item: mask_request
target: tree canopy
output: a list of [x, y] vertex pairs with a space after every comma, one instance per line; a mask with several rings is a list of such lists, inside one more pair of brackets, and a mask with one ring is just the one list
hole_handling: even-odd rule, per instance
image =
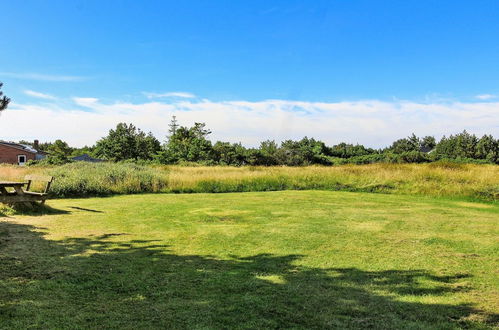
[[441, 160], [453, 160], [463, 162], [490, 163], [499, 164], [499, 140], [490, 135], [485, 135], [480, 138], [465, 131], [448, 137], [444, 136], [437, 142], [433, 136], [418, 137], [414, 133], [407, 137], [396, 140], [389, 147], [382, 149], [368, 148], [359, 144], [351, 144], [343, 142], [330, 146], [322, 141], [307, 137], [297, 140], [288, 139], [279, 143], [272, 140], [265, 140], [256, 148], [248, 148], [239, 143], [220, 141], [213, 143], [209, 139], [211, 132], [204, 123], [195, 123], [190, 127], [179, 125], [174, 116], [168, 128], [169, 136], [163, 145], [150, 133], [146, 133], [132, 124], [120, 123], [93, 146], [80, 148], [72, 148], [64, 141], [47, 142], [38, 144], [40, 149], [49, 152], [48, 162], [55, 163], [67, 162], [70, 156], [75, 156], [87, 153], [94, 157], [115, 161], [146, 161], [164, 164], [195, 163], [207, 165], [227, 165], [236, 166], [251, 165], [272, 166], [281, 165], [292, 166], [315, 165], [364, 164], [381, 162], [402, 163], [417, 163]]
[[104, 137], [97, 142], [95, 153], [98, 157], [102, 157], [109, 160], [118, 161], [133, 159], [131, 160], [152, 160], [161, 148], [160, 142], [150, 133], [147, 134], [134, 126], [133, 124], [119, 123], [115, 129], [111, 129], [106, 137]]
[[[195, 123], [193, 127], [189, 128], [182, 126], [176, 126], [176, 120], [174, 117], [170, 126], [170, 135], [166, 144], [158, 156], [159, 161], [164, 163], [193, 162], [208, 161], [213, 158], [213, 150], [212, 143], [206, 138], [212, 132], [207, 129], [205, 123]], [[172, 127], [176, 127], [173, 130]]]

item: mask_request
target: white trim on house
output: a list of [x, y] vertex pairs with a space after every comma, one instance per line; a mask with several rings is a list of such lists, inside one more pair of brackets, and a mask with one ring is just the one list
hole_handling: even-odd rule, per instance
[[[27, 160], [27, 156], [22, 154], [17, 156], [18, 158], [18, 165], [22, 166], [26, 164]], [[23, 158], [23, 162], [22, 160]]]

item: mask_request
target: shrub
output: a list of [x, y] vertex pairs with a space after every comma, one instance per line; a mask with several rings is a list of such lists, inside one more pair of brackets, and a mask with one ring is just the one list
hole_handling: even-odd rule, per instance
[[407, 151], [409, 152], [404, 152], [399, 155], [398, 154], [399, 160], [399, 162], [404, 163], [421, 163], [428, 162], [430, 161], [427, 155], [427, 154], [417, 151]]
[[74, 196], [105, 195], [116, 193], [128, 193], [157, 192], [162, 190], [167, 185], [167, 180], [164, 172], [156, 170], [155, 168], [138, 165], [131, 163], [92, 163], [79, 162], [68, 164], [53, 168], [48, 173], [56, 178], [51, 188], [51, 192], [60, 197]]

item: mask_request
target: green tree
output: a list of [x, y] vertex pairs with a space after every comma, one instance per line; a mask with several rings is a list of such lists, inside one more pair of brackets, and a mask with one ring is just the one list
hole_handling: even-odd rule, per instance
[[400, 154], [406, 152], [416, 151], [420, 151], [421, 146], [421, 142], [419, 138], [413, 133], [412, 135], [407, 138], [400, 139], [393, 142], [391, 146], [386, 150], [396, 154]]
[[69, 162], [69, 158], [68, 158], [71, 154], [73, 150], [65, 141], [59, 139], [50, 144], [50, 146], [46, 149], [49, 154], [46, 161], [50, 164], [63, 164]]
[[138, 131], [136, 137], [136, 143], [135, 141], [136, 149], [136, 159], [148, 160], [152, 160], [161, 149], [161, 143], [153, 136], [151, 132], [147, 134], [139, 130]]
[[463, 158], [477, 158], [477, 148], [478, 140], [476, 136], [467, 132], [465, 129], [463, 132], [455, 135], [452, 135], [447, 138], [444, 136], [439, 142], [436, 147], [436, 154], [438, 158], [448, 158], [452, 159]]
[[255, 161], [258, 162], [258, 165], [263, 165], [270, 166], [279, 164], [278, 155], [279, 146], [275, 141], [271, 140], [268, 140], [261, 142], [259, 149], [258, 148], [259, 153], [254, 153]]
[[280, 164], [291, 166], [298, 166], [314, 164], [330, 165], [331, 163], [328, 157], [329, 150], [322, 141], [318, 141], [312, 138], [305, 137], [299, 141], [287, 140], [282, 142], [278, 152], [278, 159]]
[[214, 160], [219, 163], [223, 165], [232, 165], [239, 166], [247, 164], [247, 149], [240, 143], [236, 143], [232, 144], [228, 142], [221, 142], [219, 141], [213, 145]]
[[169, 130], [170, 136], [175, 135], [176, 131], [178, 128], [179, 127], [178, 122], [176, 118], [176, 116], [172, 116], [171, 122], [170, 122], [169, 126]]
[[499, 140], [495, 140], [492, 135], [484, 135], [478, 142], [476, 146], [476, 157], [480, 159], [485, 159], [491, 162], [495, 163], [499, 163]]
[[[3, 95], [3, 93], [0, 89], [0, 107], [0, 112], [6, 109], [7, 109], [8, 106], [11, 100], [7, 96]], [[0, 88], [1, 89], [3, 85], [4, 84], [0, 82]]]
[[456, 153], [457, 157], [468, 158], [475, 158], [476, 151], [476, 147], [478, 140], [476, 136], [472, 134], [470, 134], [465, 130], [461, 133], [456, 135], [457, 142], [456, 145]]
[[252, 166], [261, 165], [267, 165], [265, 166], [274, 165], [278, 164], [276, 163], [268, 163], [268, 158], [264, 157], [261, 150], [256, 148], [248, 148], [250, 149], [246, 149], [245, 156], [246, 165], [247, 164]]
[[176, 163], [185, 161], [192, 162], [200, 162], [213, 161], [214, 159], [212, 144], [207, 138], [211, 131], [207, 129], [205, 123], [195, 123], [193, 127], [189, 128], [183, 126], [176, 128], [175, 133], [170, 136], [165, 146], [163, 151], [159, 153], [158, 158], [161, 163]]
[[421, 148], [426, 150], [430, 150], [434, 149], [436, 145], [436, 141], [434, 137], [432, 136], [425, 136], [425, 137], [421, 139], [421, 143], [420, 144]]
[[364, 147], [363, 145], [355, 145], [349, 144], [342, 142], [332, 147], [329, 152], [331, 156], [342, 158], [349, 158], [359, 156], [363, 156], [375, 153], [376, 151], [373, 149]]
[[131, 160], [152, 160], [160, 149], [160, 142], [150, 133], [146, 135], [144, 132], [134, 126], [133, 124], [119, 123], [115, 130], [111, 129], [106, 137], [99, 140], [96, 145], [96, 155], [103, 158], [116, 161]]
[[73, 148], [73, 150], [71, 154], [71, 157], [75, 157], [84, 155], [85, 154], [86, 154], [92, 157], [96, 157], [95, 152], [95, 146], [83, 146], [85, 147], [77, 148]]

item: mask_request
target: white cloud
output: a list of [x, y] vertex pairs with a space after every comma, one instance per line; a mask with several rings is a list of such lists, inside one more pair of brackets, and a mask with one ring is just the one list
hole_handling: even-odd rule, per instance
[[163, 140], [167, 134], [168, 124], [172, 115], [176, 115], [181, 125], [191, 125], [195, 122], [205, 122], [213, 132], [211, 139], [239, 142], [249, 146], [257, 146], [259, 142], [268, 139], [279, 141], [286, 139], [297, 139], [307, 136], [320, 139], [329, 144], [342, 142], [359, 143], [373, 147], [386, 146], [394, 140], [414, 133], [419, 136], [432, 135], [439, 137], [460, 132], [465, 129], [478, 135], [487, 134], [499, 136], [499, 102], [443, 102], [423, 103], [399, 100], [390, 102], [377, 100], [367, 100], [331, 103], [278, 100], [266, 100], [257, 102], [241, 101], [225, 101], [217, 102], [205, 99], [195, 101], [186, 99], [163, 102], [130, 103], [124, 102], [102, 103], [98, 98], [75, 98], [69, 106], [61, 100], [48, 105], [14, 104], [0, 116], [0, 139], [11, 140], [29, 139], [52, 140], [61, 138], [76, 146], [92, 144], [120, 122], [131, 122], [145, 131], [152, 131], [158, 139]]
[[30, 80], [42, 81], [59, 82], [65, 82], [78, 81], [85, 80], [85, 77], [76, 76], [58, 75], [53, 75], [34, 73], [22, 73], [4, 72], [0, 72], [0, 76], [3, 76], [17, 79]]
[[43, 93], [30, 90], [25, 90], [24, 93], [29, 96], [33, 97], [38, 98], [49, 100], [56, 100], [56, 97], [52, 96], [53, 95], [45, 94]]
[[98, 101], [98, 99], [97, 98], [93, 98], [87, 97], [86, 98], [82, 97], [74, 97], [73, 100], [76, 104], [85, 107], [92, 107], [96, 105]]
[[482, 100], [488, 100], [497, 98], [497, 96], [496, 95], [488, 94], [482, 94], [480, 95], [476, 95], [476, 98]]
[[146, 97], [150, 99], [157, 98], [193, 98], [197, 97], [193, 94], [188, 92], [173, 92], [159, 93], [143, 92], [143, 93]]

